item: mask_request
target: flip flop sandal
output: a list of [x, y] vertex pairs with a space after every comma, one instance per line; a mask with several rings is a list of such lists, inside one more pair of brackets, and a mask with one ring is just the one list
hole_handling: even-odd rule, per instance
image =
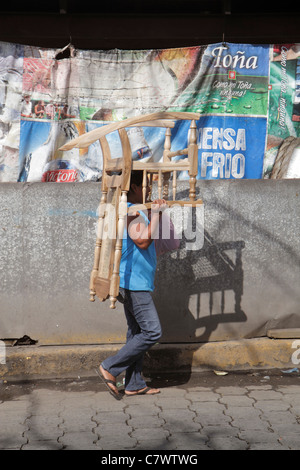
[[106, 387], [111, 395], [117, 400], [121, 400], [122, 398], [122, 396], [117, 392], [112, 389], [109, 385], [110, 384], [114, 385], [116, 388], [116, 382], [112, 381], [113, 380], [105, 379], [104, 377], [101, 373], [99, 369], [95, 369], [95, 371], [101, 380], [102, 382]]
[[129, 396], [146, 395], [155, 395], [160, 393], [160, 391], [155, 392], [151, 393], [147, 393], [153, 388], [147, 387], [141, 391], [138, 391], [134, 393], [129, 393], [129, 394], [125, 392], [125, 395], [131, 397]]

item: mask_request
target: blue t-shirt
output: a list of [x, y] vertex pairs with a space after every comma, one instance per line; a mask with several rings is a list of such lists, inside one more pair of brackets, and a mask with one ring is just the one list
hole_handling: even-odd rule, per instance
[[[120, 287], [134, 291], [154, 291], [154, 283], [157, 261], [155, 246], [154, 240], [146, 250], [140, 249], [133, 241], [128, 234], [126, 226], [124, 232], [122, 248], [122, 253], [119, 272], [120, 276]], [[149, 220], [143, 212], [139, 212], [140, 215], [148, 226]], [[127, 203], [128, 207], [132, 205], [132, 203]]]

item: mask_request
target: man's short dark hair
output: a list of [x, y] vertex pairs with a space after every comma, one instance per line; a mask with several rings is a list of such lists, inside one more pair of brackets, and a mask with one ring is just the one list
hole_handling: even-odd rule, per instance
[[132, 184], [136, 184], [137, 186], [141, 186], [143, 181], [143, 170], [135, 170], [131, 172], [131, 175], [130, 188]]

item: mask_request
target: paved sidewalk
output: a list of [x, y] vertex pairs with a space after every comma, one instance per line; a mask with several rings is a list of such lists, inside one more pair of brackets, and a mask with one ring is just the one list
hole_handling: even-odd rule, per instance
[[152, 386], [161, 386], [161, 394], [153, 396], [125, 397], [117, 402], [106, 390], [96, 377], [28, 382], [2, 382], [0, 386], [0, 449], [41, 450], [91, 450], [130, 451], [144, 450], [149, 452], [216, 450], [300, 450], [300, 376], [298, 372], [284, 373], [280, 371], [269, 371], [230, 373], [225, 376], [216, 375], [213, 371], [194, 373], [189, 377], [166, 376], [150, 381]]

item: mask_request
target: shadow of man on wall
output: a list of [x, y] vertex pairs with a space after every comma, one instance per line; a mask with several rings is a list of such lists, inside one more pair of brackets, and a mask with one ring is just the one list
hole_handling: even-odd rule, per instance
[[[166, 343], [170, 344], [176, 343], [177, 347], [167, 353], [165, 359], [166, 369], [171, 367], [177, 373], [182, 366], [182, 377], [187, 381], [190, 375], [194, 351], [198, 350], [202, 343], [208, 342], [212, 333], [222, 323], [246, 322], [247, 318], [241, 307], [243, 291], [242, 251], [245, 245], [244, 241], [238, 241], [218, 242], [212, 238], [208, 232], [204, 229], [204, 243], [202, 248], [198, 250], [189, 250], [185, 248], [186, 240], [182, 239], [179, 250], [164, 254], [159, 258], [155, 283], [154, 300], [161, 320], [163, 335], [160, 344]], [[155, 363], [162, 365], [161, 351], [154, 348], [148, 352], [148, 358], [155, 369]], [[188, 345], [188, 357], [183, 366], [179, 359], [180, 351], [177, 344]], [[229, 302], [227, 302], [225, 292], [228, 297], [228, 291], [232, 292]], [[226, 302], [230, 304], [228, 313]]]

